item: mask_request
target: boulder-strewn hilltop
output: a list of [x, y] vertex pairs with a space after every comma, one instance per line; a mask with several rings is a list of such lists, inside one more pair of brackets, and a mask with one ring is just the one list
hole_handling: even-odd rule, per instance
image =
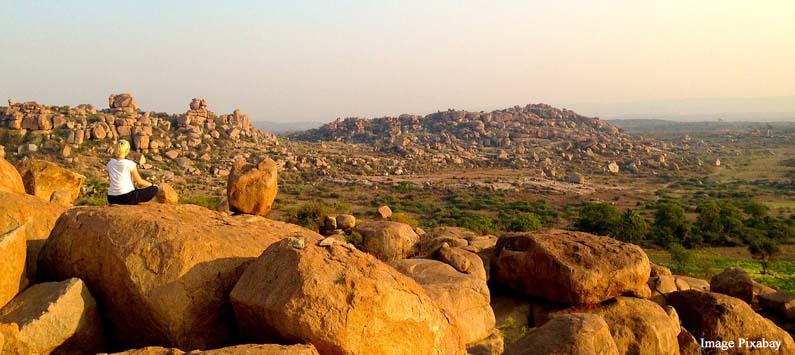
[[[795, 342], [778, 324], [791, 319], [793, 296], [754, 284], [742, 269], [730, 269], [708, 281], [672, 275], [669, 269], [651, 264], [643, 248], [603, 236], [553, 229], [497, 236], [479, 235], [461, 228], [437, 228], [428, 233], [399, 221], [357, 221], [353, 216], [323, 219], [327, 237], [299, 226], [260, 217], [275, 201], [279, 176], [274, 162], [267, 158], [244, 167], [239, 162], [227, 182], [230, 212], [219, 212], [191, 204], [151, 203], [135, 206], [70, 207], [46, 200], [58, 200], [30, 189], [29, 179], [44, 179], [48, 174], [23, 174], [0, 157], [0, 272], [0, 354], [47, 354], [117, 352], [129, 354], [433, 354], [437, 355], [562, 354], [699, 354], [697, 339], [746, 339], [765, 348], [760, 354], [789, 354], [795, 352]], [[50, 179], [46, 191], [69, 191], [84, 180]], [[739, 345], [732, 353], [745, 354], [751, 351]]]
[[331, 141], [373, 145], [377, 151], [398, 153], [408, 159], [430, 158], [423, 161], [430, 166], [442, 167], [446, 164], [469, 166], [512, 166], [517, 167], [538, 166], [547, 177], [555, 177], [557, 167], [575, 164], [614, 174], [622, 170], [637, 172], [647, 169], [678, 169], [680, 164], [675, 157], [676, 149], [656, 140], [630, 135], [617, 127], [598, 118], [586, 117], [566, 109], [560, 109], [544, 104], [532, 104], [487, 112], [475, 112], [451, 110], [430, 114], [425, 116], [405, 114], [395, 117], [338, 119], [319, 128], [293, 134], [292, 139], [304, 141]]

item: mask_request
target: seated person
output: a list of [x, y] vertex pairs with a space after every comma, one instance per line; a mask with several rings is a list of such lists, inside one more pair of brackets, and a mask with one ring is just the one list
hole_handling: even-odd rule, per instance
[[[106, 166], [109, 177], [110, 183], [108, 191], [108, 203], [112, 204], [133, 205], [152, 200], [158, 192], [158, 187], [143, 179], [138, 172], [136, 163], [126, 158], [130, 151], [130, 143], [126, 140], [118, 140], [115, 151], [116, 157], [110, 160]], [[141, 187], [141, 189], [136, 189], [134, 183]]]

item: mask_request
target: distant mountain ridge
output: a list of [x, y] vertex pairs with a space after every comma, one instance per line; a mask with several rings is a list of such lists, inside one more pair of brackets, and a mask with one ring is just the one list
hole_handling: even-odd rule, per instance
[[662, 119], [678, 121], [708, 121], [720, 119], [727, 121], [776, 121], [795, 120], [795, 96], [770, 96], [766, 97], [734, 98], [729, 97], [709, 98], [697, 98], [609, 103], [583, 103], [568, 105], [567, 106], [584, 114], [598, 116], [604, 119]]
[[259, 121], [253, 121], [252, 124], [256, 127], [264, 131], [270, 132], [275, 134], [279, 134], [303, 131], [311, 129], [317, 128], [323, 125], [323, 122], [315, 121], [286, 122]]

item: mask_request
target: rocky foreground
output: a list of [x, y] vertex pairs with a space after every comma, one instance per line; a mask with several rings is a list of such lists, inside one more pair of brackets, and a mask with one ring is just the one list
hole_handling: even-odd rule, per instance
[[[351, 216], [330, 217], [322, 221], [328, 237], [301, 227], [264, 218], [277, 194], [277, 166], [272, 161], [238, 162], [231, 168], [224, 211], [212, 211], [199, 206], [175, 204], [164, 187], [159, 203], [130, 206], [71, 207], [83, 181], [78, 175], [51, 163], [30, 160], [17, 167], [0, 158], [0, 354], [485, 354], [768, 354], [793, 354], [795, 347], [792, 336], [755, 310], [795, 320], [795, 297], [754, 283], [743, 270], [730, 269], [708, 281], [679, 276], [650, 262], [641, 247], [594, 235], [553, 229], [500, 236], [480, 236], [460, 228], [436, 228], [427, 232], [392, 221], [357, 221]], [[725, 353], [700, 339], [717, 342], [736, 341]], [[348, 242], [354, 230], [362, 239]]]

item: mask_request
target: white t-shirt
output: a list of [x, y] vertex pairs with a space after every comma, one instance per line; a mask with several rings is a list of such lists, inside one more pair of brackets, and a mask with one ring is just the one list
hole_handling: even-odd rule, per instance
[[119, 160], [115, 159], [111, 159], [106, 166], [109, 176], [110, 183], [108, 191], [108, 195], [113, 196], [117, 196], [126, 194], [135, 190], [131, 175], [131, 171], [137, 167], [136, 163], [130, 160], [126, 159]]

